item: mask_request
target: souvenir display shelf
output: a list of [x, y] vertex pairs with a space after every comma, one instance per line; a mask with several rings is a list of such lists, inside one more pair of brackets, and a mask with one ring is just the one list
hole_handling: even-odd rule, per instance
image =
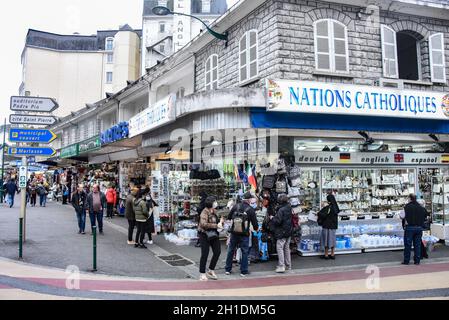
[[449, 239], [449, 176], [445, 175], [438, 176], [434, 176], [432, 179], [432, 218], [431, 233], [435, 236], [440, 239]]

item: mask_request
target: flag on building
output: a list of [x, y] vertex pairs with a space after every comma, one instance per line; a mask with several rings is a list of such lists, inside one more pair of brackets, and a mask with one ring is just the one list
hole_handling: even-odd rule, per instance
[[351, 161], [351, 154], [349, 153], [340, 153], [340, 162], [345, 163], [350, 163]]
[[237, 164], [234, 164], [234, 173], [236, 182], [241, 182], [239, 171], [238, 166]]
[[449, 154], [443, 154], [441, 157], [441, 162], [444, 163], [449, 163]]

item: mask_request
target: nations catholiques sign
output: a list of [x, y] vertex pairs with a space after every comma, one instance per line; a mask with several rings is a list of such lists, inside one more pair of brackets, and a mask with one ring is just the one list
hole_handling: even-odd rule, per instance
[[267, 111], [314, 113], [365, 116], [394, 117], [424, 119], [449, 120], [449, 92], [434, 92], [415, 90], [404, 90], [391, 88], [305, 81], [275, 80], [267, 80]]

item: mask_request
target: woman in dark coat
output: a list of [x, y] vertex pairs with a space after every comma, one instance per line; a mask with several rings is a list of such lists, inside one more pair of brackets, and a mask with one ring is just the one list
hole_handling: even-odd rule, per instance
[[146, 232], [148, 235], [149, 240], [145, 243], [152, 245], [150, 244], [153, 244], [152, 234], [156, 233], [155, 232], [155, 227], [154, 223], [155, 223], [153, 211], [153, 208], [158, 206], [158, 205], [153, 199], [149, 190], [148, 189], [145, 198], [147, 206], [150, 216], [148, 220], [147, 221], [147, 227]]
[[[327, 199], [328, 205], [323, 208], [318, 214], [318, 216], [321, 221], [322, 230], [321, 237], [321, 248], [324, 248], [324, 254], [321, 258], [326, 260], [330, 259], [335, 260], [336, 231], [338, 228], [338, 215], [340, 211], [336, 200], [333, 194], [328, 194]], [[331, 256], [329, 257], [328, 250], [331, 249]]]

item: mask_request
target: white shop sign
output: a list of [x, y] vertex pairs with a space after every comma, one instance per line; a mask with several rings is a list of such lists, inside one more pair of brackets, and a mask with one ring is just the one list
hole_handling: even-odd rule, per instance
[[423, 166], [434, 165], [449, 164], [449, 154], [419, 153], [358, 153], [336, 152], [303, 152], [295, 152], [295, 161], [299, 164], [338, 164], [389, 165], [418, 165]]
[[151, 106], [129, 120], [129, 137], [131, 138], [148, 131], [169, 123], [175, 121], [176, 118], [175, 113], [175, 105], [174, 105], [176, 97], [173, 95], [171, 95]]
[[[173, 39], [174, 53], [186, 45], [191, 39], [191, 18], [187, 16], [182, 15], [178, 15], [174, 14], [174, 30]], [[189, 15], [191, 14], [191, 0], [174, 0], [174, 11], [184, 14]]]
[[449, 120], [449, 92], [434, 92], [367, 86], [305, 81], [273, 80], [267, 80], [267, 111], [314, 113], [367, 116], [395, 117], [423, 119]]

